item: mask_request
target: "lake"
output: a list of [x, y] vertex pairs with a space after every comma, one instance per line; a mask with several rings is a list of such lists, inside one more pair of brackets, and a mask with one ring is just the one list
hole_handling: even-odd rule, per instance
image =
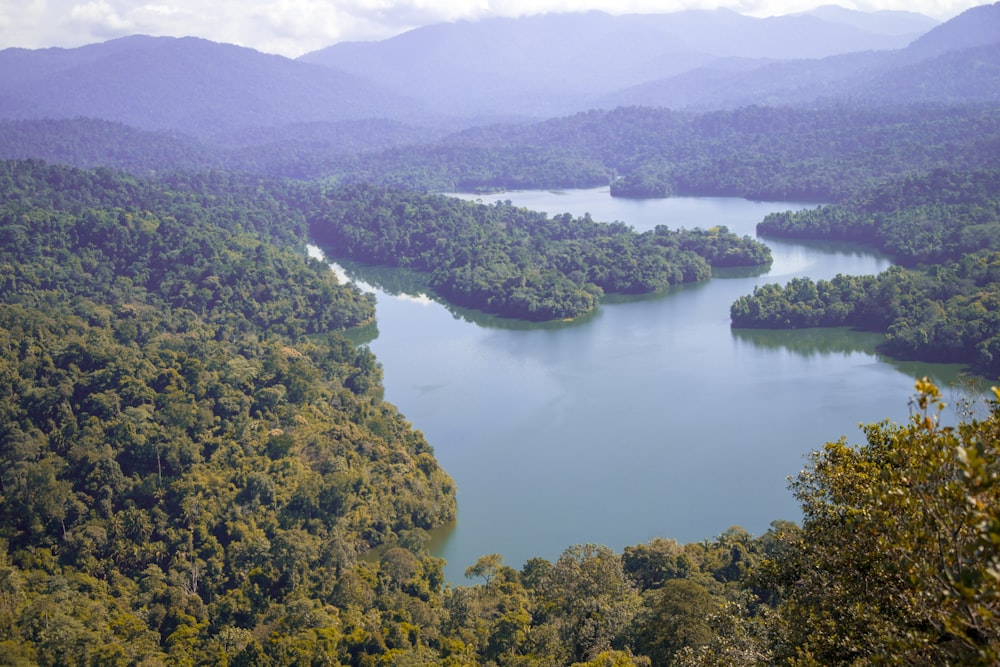
[[[787, 487], [787, 478], [801, 470], [808, 452], [842, 436], [861, 442], [860, 422], [906, 420], [915, 377], [927, 374], [944, 387], [959, 379], [959, 366], [896, 363], [874, 352], [880, 336], [837, 329], [779, 332], [730, 329], [729, 304], [758, 285], [797, 277], [830, 278], [837, 274], [872, 274], [888, 268], [890, 261], [877, 253], [843, 244], [766, 242], [775, 256], [768, 272], [731, 271], [702, 284], [683, 286], [652, 297], [607, 300], [594, 314], [572, 323], [533, 325], [449, 308], [427, 297], [419, 274], [341, 263], [348, 276], [377, 293], [377, 324], [366, 340], [384, 368], [385, 396], [425, 435], [458, 487], [457, 524], [436, 532], [433, 551], [447, 560], [446, 575], [452, 583], [464, 584], [463, 570], [483, 554], [498, 552], [515, 569], [536, 555], [553, 561], [570, 544], [597, 543], [620, 549], [660, 536], [686, 542], [713, 538], [734, 524], [761, 535], [775, 519], [799, 520], [799, 508]], [[806, 205], [723, 198], [617, 199], [602, 188], [561, 192], [511, 192], [489, 196], [455, 195], [490, 203], [499, 199], [552, 214], [590, 215], [597, 221], [622, 221], [641, 231], [663, 224], [676, 229], [725, 225], [738, 234], [754, 234], [754, 227], [768, 212], [800, 208]]]

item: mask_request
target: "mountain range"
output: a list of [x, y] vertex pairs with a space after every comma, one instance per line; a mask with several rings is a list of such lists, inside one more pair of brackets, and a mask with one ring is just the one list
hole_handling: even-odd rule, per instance
[[590, 109], [640, 105], [699, 111], [753, 105], [809, 105], [855, 101], [878, 104], [907, 100], [931, 102], [1000, 101], [1000, 5], [975, 7], [943, 24], [913, 12], [858, 12], [828, 5], [806, 13], [760, 19], [722, 10], [615, 16], [599, 12], [556, 14], [431, 25], [379, 42], [337, 44], [294, 60], [197, 38], [133, 36], [72, 49], [0, 50], [0, 120], [97, 118], [142, 129], [186, 134], [224, 144], [261, 145], [290, 135], [307, 140], [301, 128], [326, 128], [328, 137], [347, 134], [328, 128], [372, 118], [395, 123], [389, 143], [501, 120], [529, 120], [566, 115]]
[[403, 116], [415, 104], [392, 90], [348, 73], [232, 45], [195, 38], [133, 36], [73, 49], [8, 49], [0, 52], [0, 117], [15, 119], [92, 117], [115, 121], [145, 129], [175, 129], [202, 135], [248, 127], [285, 125], [291, 123]]
[[599, 99], [595, 106], [603, 108], [638, 105], [704, 110], [739, 107], [752, 104], [775, 105], [857, 102], [872, 104], [888, 104], [902, 102], [995, 102], [1000, 100], [1000, 2], [971, 9], [923, 34], [903, 48], [862, 51], [819, 58], [755, 60], [744, 58], [720, 58], [704, 65], [611, 93]]
[[342, 43], [302, 56], [300, 60], [339, 69], [393, 87], [439, 113], [477, 114], [489, 111], [538, 116], [562, 115], [591, 108], [618, 91], [720, 62], [744, 61], [755, 66], [774, 60], [811, 59], [864, 50], [901, 48], [936, 26], [931, 18], [907, 12], [869, 14], [828, 7], [809, 13], [757, 19], [724, 9], [612, 16], [601, 12], [545, 15], [442, 24], [420, 28], [382, 42]]

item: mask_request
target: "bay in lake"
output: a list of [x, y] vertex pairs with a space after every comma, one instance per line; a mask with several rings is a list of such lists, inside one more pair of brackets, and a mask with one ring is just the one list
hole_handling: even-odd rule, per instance
[[[680, 287], [652, 297], [609, 300], [593, 315], [572, 323], [531, 325], [449, 308], [427, 297], [418, 275], [346, 264], [347, 275], [377, 291], [377, 334], [367, 342], [384, 368], [385, 396], [425, 435], [458, 487], [458, 521], [435, 535], [434, 552], [447, 560], [448, 581], [465, 583], [461, 573], [481, 555], [497, 552], [515, 569], [534, 556], [555, 560], [568, 545], [593, 542], [620, 549], [661, 536], [688, 542], [711, 538], [736, 524], [759, 536], [774, 519], [800, 519], [798, 506], [787, 487], [787, 478], [801, 470], [808, 452], [842, 436], [860, 443], [859, 421], [906, 420], [915, 377], [928, 374], [944, 387], [957, 380], [957, 366], [895, 363], [873, 352], [879, 336], [840, 329], [781, 332], [730, 330], [729, 304], [762, 283], [787, 281], [796, 276], [830, 278], [837, 274], [874, 274], [890, 266], [887, 258], [855, 246], [767, 241], [776, 259], [767, 272], [734, 271], [702, 284]], [[767, 213], [805, 205], [724, 198], [616, 199], [600, 188], [559, 192], [511, 192], [481, 198], [484, 204], [499, 200], [550, 213], [590, 214], [597, 221], [623, 221], [642, 231], [661, 223], [673, 228], [724, 225], [740, 235], [749, 234]]]

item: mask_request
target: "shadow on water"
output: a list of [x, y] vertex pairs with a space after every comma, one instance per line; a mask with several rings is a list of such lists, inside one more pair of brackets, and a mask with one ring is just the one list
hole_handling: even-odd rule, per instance
[[[576, 319], [538, 322], [498, 316], [474, 309], [454, 305], [436, 294], [430, 285], [430, 276], [425, 272], [404, 268], [380, 265], [372, 265], [345, 258], [338, 258], [331, 249], [321, 248], [328, 263], [332, 264], [350, 281], [356, 283], [363, 291], [376, 290], [390, 296], [425, 302], [434, 302], [446, 309], [456, 319], [486, 328], [519, 331], [560, 329], [584, 325], [600, 316], [601, 307]], [[654, 292], [639, 294], [605, 294], [601, 300], [601, 304], [628, 304], [661, 300], [679, 292], [704, 288], [712, 279], [702, 282], [677, 284]], [[726, 279], [755, 277], [766, 274], [769, 270], [769, 266], [713, 268], [713, 278]], [[369, 343], [377, 337], [379, 331], [374, 323], [354, 330], [346, 335], [360, 344]]]
[[771, 269], [771, 264], [745, 267], [716, 267], [712, 269], [712, 279], [734, 279], [755, 278], [767, 274]]
[[366, 345], [377, 339], [379, 334], [377, 323], [373, 321], [365, 325], [342, 331], [341, 335], [356, 345]]
[[426, 532], [429, 538], [427, 547], [430, 554], [435, 554], [444, 553], [446, 548], [453, 537], [457, 526], [457, 521], [453, 521], [445, 525], [429, 529]]
[[808, 250], [814, 253], [831, 256], [838, 256], [850, 258], [884, 257], [884, 253], [869, 245], [854, 242], [787, 238], [783, 237], [762, 235], [757, 237], [757, 240], [768, 245], [781, 244]]
[[863, 332], [846, 327], [816, 328], [787, 330], [765, 329], [750, 329], [736, 328], [732, 329], [733, 338], [738, 341], [751, 344], [759, 348], [772, 349], [783, 349], [804, 357], [810, 357], [820, 355], [863, 353], [875, 355], [877, 346], [882, 340], [883, 336], [877, 333]]
[[411, 269], [396, 267], [366, 264], [349, 259], [338, 257], [332, 249], [321, 248], [328, 262], [334, 263], [342, 269], [344, 274], [349, 280], [358, 284], [363, 289], [369, 287], [383, 292], [389, 295], [416, 298], [430, 298], [426, 295], [432, 292], [429, 285], [429, 274]]
[[879, 353], [878, 348], [883, 339], [883, 334], [861, 331], [846, 327], [783, 330], [767, 329], [745, 329], [735, 328], [730, 331], [735, 341], [763, 349], [784, 350], [805, 358], [836, 355], [866, 354], [908, 376], [916, 378], [926, 376], [940, 387], [950, 389], [960, 397], [980, 397], [986, 394], [989, 387], [987, 380], [974, 374], [965, 365], [950, 363], [934, 363], [898, 360]]
[[564, 320], [537, 322], [496, 316], [476, 310], [456, 306], [439, 299], [435, 299], [452, 314], [455, 319], [475, 324], [481, 327], [495, 329], [519, 331], [561, 329], [568, 327], [578, 326], [591, 321], [598, 316], [599, 309], [572, 320]]

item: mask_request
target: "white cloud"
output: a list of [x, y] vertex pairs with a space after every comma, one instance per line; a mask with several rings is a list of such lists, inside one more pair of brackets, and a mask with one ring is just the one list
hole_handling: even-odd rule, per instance
[[73, 26], [81, 27], [89, 33], [97, 35], [117, 36], [135, 31], [136, 25], [120, 14], [118, 10], [105, 0], [98, 0], [74, 5], [63, 22]]
[[[764, 16], [800, 11], [832, 0], [151, 0], [29, 0], [23, 2], [0, 0], [0, 48], [15, 46], [38, 48], [53, 46], [71, 47], [136, 33], [181, 36], [190, 35], [252, 47], [262, 51], [294, 56], [340, 41], [382, 39], [422, 25], [441, 22], [497, 16], [515, 16], [552, 11], [604, 10], [612, 13], [677, 11], [682, 9], [728, 7], [749, 15]], [[942, 21], [982, 1], [978, 0], [840, 0], [840, 5], [862, 9], [897, 9], [922, 12]]]

